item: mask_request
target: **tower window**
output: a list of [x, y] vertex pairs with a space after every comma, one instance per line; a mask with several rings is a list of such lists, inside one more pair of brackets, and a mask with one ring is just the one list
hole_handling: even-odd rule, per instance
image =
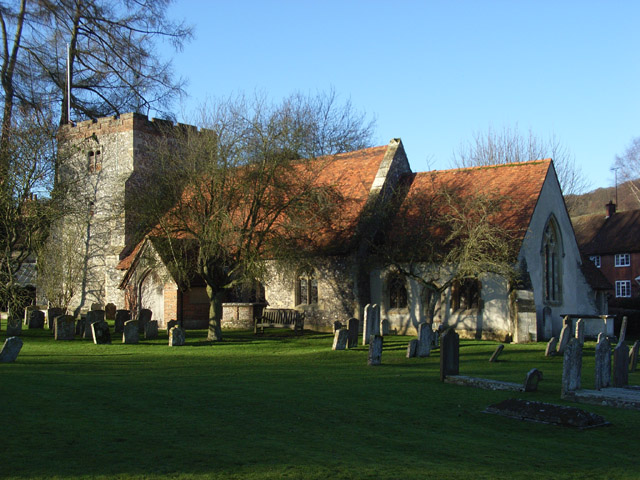
[[102, 170], [102, 156], [100, 150], [93, 150], [88, 153], [88, 169], [89, 173], [96, 173]]

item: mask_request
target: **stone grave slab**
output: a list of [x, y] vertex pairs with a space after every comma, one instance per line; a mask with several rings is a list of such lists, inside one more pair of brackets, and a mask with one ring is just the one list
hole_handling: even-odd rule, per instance
[[111, 339], [108, 322], [102, 320], [91, 323], [91, 327], [94, 344], [111, 344]]
[[71, 315], [60, 315], [55, 318], [55, 331], [54, 336], [55, 340], [74, 340], [75, 334], [75, 318]]

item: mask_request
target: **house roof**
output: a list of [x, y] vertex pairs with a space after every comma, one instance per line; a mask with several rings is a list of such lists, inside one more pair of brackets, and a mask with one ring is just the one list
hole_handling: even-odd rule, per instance
[[480, 195], [493, 195], [502, 199], [502, 208], [493, 213], [492, 222], [512, 233], [518, 241], [522, 241], [526, 233], [550, 167], [553, 162], [549, 159], [534, 161], [508, 164], [416, 173], [407, 180], [410, 185], [401, 210], [410, 215], [414, 214], [420, 203], [433, 198], [435, 193], [447, 190], [453, 194], [465, 198]]
[[635, 252], [640, 251], [640, 215], [640, 210], [619, 211], [608, 217], [604, 215], [586, 215], [573, 218], [572, 221], [578, 244], [582, 253], [586, 255], [600, 255]]

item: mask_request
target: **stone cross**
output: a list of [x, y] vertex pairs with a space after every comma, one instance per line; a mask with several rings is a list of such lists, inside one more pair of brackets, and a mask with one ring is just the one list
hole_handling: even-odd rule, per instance
[[629, 362], [629, 349], [624, 342], [619, 342], [614, 350], [613, 357], [613, 387], [620, 388], [624, 387], [628, 384]]
[[555, 355], [557, 347], [558, 341], [557, 337], [552, 337], [549, 341], [546, 347], [545, 354], [547, 357]]
[[348, 340], [348, 330], [343, 328], [339, 328], [334, 334], [334, 340], [332, 350], [345, 350], [347, 346]]
[[504, 349], [504, 344], [500, 344], [496, 349], [492, 355], [489, 361], [492, 363], [496, 362], [498, 358]]
[[102, 320], [91, 323], [91, 327], [94, 344], [111, 344], [111, 339], [110, 335], [109, 326], [107, 322]]
[[459, 336], [452, 328], [443, 333], [440, 339], [440, 378], [443, 382], [447, 376], [459, 374]]
[[609, 387], [611, 383], [611, 344], [606, 336], [600, 336], [595, 349], [595, 389], [598, 390]]
[[54, 336], [55, 340], [73, 340], [75, 335], [75, 318], [70, 315], [63, 315], [55, 317], [55, 323]]
[[557, 347], [557, 354], [563, 354], [566, 347], [570, 339], [571, 333], [571, 327], [565, 324], [562, 329]]
[[137, 344], [139, 341], [138, 320], [129, 320], [124, 323], [123, 330], [123, 340], [122, 340], [124, 344]]
[[381, 360], [383, 344], [383, 337], [380, 335], [371, 335], [368, 356], [368, 366], [376, 366], [381, 364]]
[[581, 386], [582, 351], [582, 346], [577, 338], [571, 338], [564, 351], [562, 378], [561, 397], [563, 398], [568, 394], [577, 390], [580, 390]]
[[638, 362], [639, 351], [640, 345], [638, 340], [636, 340], [631, 350], [629, 360], [629, 371], [631, 372], [635, 372], [637, 368]]
[[359, 326], [359, 320], [355, 318], [351, 318], [347, 321], [348, 339], [348, 348], [353, 348], [357, 347], [358, 342]]
[[409, 341], [407, 348], [406, 358], [413, 358], [417, 356], [417, 354], [418, 346], [420, 342], [417, 339], [413, 339]]
[[180, 326], [176, 326], [171, 328], [169, 332], [169, 346], [185, 346], [185, 332]]
[[145, 324], [144, 331], [144, 336], [146, 340], [158, 339], [158, 322], [154, 320], [151, 320]]
[[584, 344], [584, 328], [585, 328], [583, 319], [578, 319], [576, 323], [575, 332], [575, 336], [579, 341], [582, 344]]
[[423, 358], [430, 356], [433, 333], [431, 326], [425, 322], [421, 322], [418, 326], [418, 349], [416, 353], [418, 357]]
[[16, 336], [12, 336], [7, 338], [0, 353], [0, 363], [10, 363], [15, 361], [23, 345], [23, 342], [21, 338]]

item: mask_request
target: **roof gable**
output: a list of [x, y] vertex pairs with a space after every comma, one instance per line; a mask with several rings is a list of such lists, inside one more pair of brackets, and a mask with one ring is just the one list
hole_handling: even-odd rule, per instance
[[640, 236], [640, 210], [620, 211], [608, 217], [601, 215], [589, 215], [577, 217], [572, 220], [579, 246], [583, 253], [587, 255], [598, 254], [610, 254], [640, 251], [640, 244], [638, 240]]

